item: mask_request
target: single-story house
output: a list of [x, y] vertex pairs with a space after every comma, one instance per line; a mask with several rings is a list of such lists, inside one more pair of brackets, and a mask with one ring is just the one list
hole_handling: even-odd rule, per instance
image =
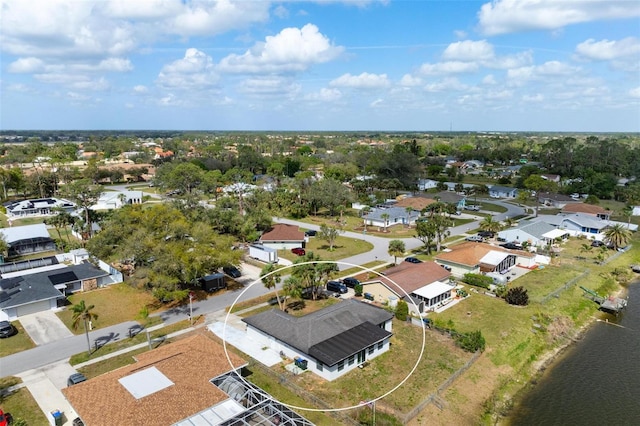
[[484, 243], [469, 242], [465, 242], [451, 247], [450, 251], [446, 251], [441, 253], [436, 256], [435, 260], [438, 264], [450, 267], [452, 275], [458, 278], [462, 278], [467, 273], [497, 272], [501, 273], [516, 265], [528, 268], [535, 267], [535, 254], [521, 250], [510, 250], [497, 246]]
[[18, 226], [0, 229], [0, 234], [2, 234], [8, 246], [7, 254], [9, 258], [23, 255], [55, 250], [57, 248], [54, 241], [50, 235], [44, 223], [30, 225]]
[[540, 177], [545, 180], [559, 184], [561, 179], [561, 176], [556, 174], [541, 174]]
[[581, 202], [567, 195], [556, 193], [542, 192], [537, 195], [538, 202], [543, 205], [550, 207], [557, 208], [564, 208], [569, 205]]
[[301, 231], [297, 225], [281, 224], [274, 224], [271, 228], [263, 233], [258, 241], [265, 247], [272, 248], [278, 250], [282, 249], [285, 250], [298, 247], [304, 247], [307, 240], [303, 231]]
[[183, 426], [204, 425], [259, 424], [267, 426], [287, 424], [305, 426], [312, 426], [311, 422], [273, 399], [261, 389], [242, 379], [240, 373], [247, 362], [233, 353], [225, 351], [222, 345], [203, 334], [197, 335], [173, 342], [135, 356], [136, 362], [63, 389], [63, 393], [75, 411], [87, 426], [105, 424], [105, 415], [109, 424], [162, 426], [169, 425]]
[[128, 204], [142, 204], [143, 200], [143, 191], [108, 191], [101, 194], [96, 204], [91, 207], [92, 210], [105, 210], [116, 209]]
[[375, 301], [392, 305], [398, 300], [403, 298], [408, 304], [410, 312], [419, 315], [433, 308], [439, 304], [445, 303], [455, 296], [453, 291], [455, 287], [449, 283], [450, 272], [434, 262], [427, 262], [417, 263], [403, 262], [384, 271], [384, 276], [373, 279], [362, 283], [363, 287], [363, 292], [369, 294]]
[[428, 191], [426, 190], [437, 188], [438, 182], [438, 181], [431, 179], [419, 179], [418, 182], [417, 187], [418, 185], [418, 190], [423, 191]]
[[70, 213], [75, 210], [76, 206], [74, 203], [68, 200], [51, 197], [52, 198], [31, 199], [6, 203], [4, 204], [8, 218], [21, 218], [28, 217], [47, 216], [56, 214], [55, 209], [62, 209], [62, 210]]
[[323, 378], [330, 381], [338, 378], [367, 361], [389, 350], [389, 343], [391, 335], [393, 313], [367, 303], [352, 299], [348, 299], [301, 317], [292, 316], [278, 309], [272, 309], [242, 319], [247, 325], [247, 336], [292, 359], [304, 359], [309, 370]]
[[[0, 320], [5, 319], [12, 321], [24, 315], [57, 308], [62, 301], [70, 294], [77, 292], [91, 290], [123, 281], [122, 274], [102, 261], [98, 261], [99, 267], [95, 266], [87, 261], [88, 255], [84, 249], [80, 249], [73, 252], [56, 256], [56, 261], [48, 262], [46, 266], [40, 266], [29, 269], [25, 266], [13, 272], [3, 273], [0, 282]], [[72, 261], [75, 259], [78, 263], [69, 265], [61, 262]]]
[[570, 214], [579, 213], [587, 215], [591, 215], [604, 220], [609, 220], [612, 213], [610, 210], [605, 209], [601, 206], [583, 203], [571, 203], [573, 204], [568, 204], [563, 207], [562, 212], [564, 214]]
[[515, 188], [495, 185], [494, 185], [489, 188], [489, 196], [492, 198], [516, 198], [519, 191]]
[[[526, 242], [528, 245], [538, 247], [547, 245], [555, 240], [556, 233], [551, 231], [557, 231], [556, 227], [550, 224], [540, 221], [522, 221], [517, 227], [511, 228], [498, 232], [497, 237], [500, 240], [522, 244]], [[566, 239], [570, 236], [568, 232], [562, 232], [559, 238]]]
[[466, 201], [466, 197], [463, 195], [461, 195], [451, 191], [442, 191], [432, 195], [433, 199], [442, 203], [454, 205], [458, 211], [463, 211]]
[[409, 207], [418, 212], [420, 212], [427, 207], [432, 204], [436, 202], [436, 200], [422, 196], [409, 196], [400, 200], [394, 204], [394, 207], [406, 208]]
[[[385, 207], [383, 208], [374, 208], [367, 214], [363, 216], [364, 223], [369, 226], [377, 226], [383, 228], [400, 224], [407, 225], [412, 225], [420, 217], [420, 213], [412, 209], [409, 213], [406, 208], [396, 207]], [[383, 215], [388, 215], [388, 217], [383, 217]]]
[[534, 220], [543, 221], [552, 225], [561, 230], [566, 230], [572, 236], [577, 236], [581, 235], [593, 239], [602, 240], [605, 229], [610, 226], [619, 224], [633, 232], [637, 231], [638, 225], [621, 222], [600, 219], [591, 215], [581, 213], [569, 214], [561, 214], [555, 215], [542, 215]]

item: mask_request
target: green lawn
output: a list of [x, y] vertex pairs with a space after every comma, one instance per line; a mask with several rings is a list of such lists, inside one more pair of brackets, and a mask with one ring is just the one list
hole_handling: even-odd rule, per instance
[[0, 339], [0, 357], [2, 357], [16, 353], [33, 348], [35, 345], [18, 320], [11, 323], [18, 329], [18, 333], [12, 337]]
[[73, 330], [72, 326], [73, 320], [72, 315], [71, 306], [84, 300], [86, 306], [95, 305], [92, 311], [99, 315], [99, 319], [93, 322], [94, 328], [101, 328], [133, 320], [141, 320], [140, 315], [141, 310], [146, 306], [151, 311], [157, 302], [153, 296], [149, 293], [132, 287], [125, 283], [122, 283], [91, 291], [74, 294], [68, 297], [70, 304], [66, 309], [57, 314], [66, 326], [73, 332], [77, 334], [85, 333], [82, 324], [77, 330]]
[[3, 411], [13, 414], [14, 424], [17, 424], [19, 419], [23, 420], [25, 425], [47, 425], [50, 423], [27, 388], [22, 388], [17, 391], [8, 395], [0, 396], [0, 405]]
[[[318, 256], [323, 260], [337, 260], [373, 250], [373, 245], [363, 240], [348, 238], [343, 236], [339, 236], [334, 243], [333, 251], [328, 250], [330, 247], [326, 241], [321, 239], [317, 237], [310, 237], [305, 249], [308, 252], [312, 252]], [[278, 250], [278, 256], [291, 261], [295, 261], [298, 257], [289, 250]]]

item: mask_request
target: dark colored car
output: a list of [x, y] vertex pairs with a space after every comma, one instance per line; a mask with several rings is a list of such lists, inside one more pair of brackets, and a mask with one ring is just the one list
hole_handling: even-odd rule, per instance
[[494, 232], [490, 231], [481, 231], [477, 233], [480, 237], [487, 238], [493, 238], [495, 234]]
[[591, 244], [592, 247], [600, 247], [605, 245], [606, 244], [602, 241], [598, 240], [594, 240]]
[[317, 235], [317, 231], [315, 230], [308, 230], [306, 231], [305, 232], [305, 236], [315, 236]]
[[231, 266], [227, 266], [223, 267], [223, 272], [227, 275], [233, 278], [237, 278], [241, 277], [241, 271], [237, 268], [234, 266], [229, 265]]
[[293, 248], [291, 250], [292, 253], [297, 255], [299, 256], [303, 256], [307, 253], [306, 252], [303, 248], [297, 247]]
[[344, 284], [338, 281], [328, 281], [326, 285], [326, 287], [328, 291], [337, 292], [343, 294], [347, 293], [348, 291], [347, 286]]
[[83, 374], [79, 373], [75, 373], [70, 376], [69, 377], [67, 381], [67, 386], [72, 386], [79, 383], [83, 382], [87, 380], [85, 376]]
[[421, 263], [423, 262], [419, 259], [414, 257], [409, 257], [405, 258], [405, 261], [411, 263]]
[[0, 338], [7, 338], [12, 336], [16, 334], [17, 330], [10, 322], [6, 321], [0, 321]]
[[357, 279], [353, 277], [347, 277], [342, 280], [342, 281], [347, 287], [356, 288], [354, 287], [360, 284], [360, 281]]
[[500, 247], [516, 250], [521, 250], [523, 247], [517, 244], [513, 243], [509, 242], [511, 243], [500, 244]]

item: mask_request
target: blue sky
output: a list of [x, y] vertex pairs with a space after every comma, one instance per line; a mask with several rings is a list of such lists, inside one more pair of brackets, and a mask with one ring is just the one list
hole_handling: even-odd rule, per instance
[[188, 130], [256, 130], [505, 131], [640, 132], [640, 2], [636, 0], [591, 0], [395, 1], [353, 0], [349, 1], [113, 0], [0, 0], [0, 129], [165, 129]]

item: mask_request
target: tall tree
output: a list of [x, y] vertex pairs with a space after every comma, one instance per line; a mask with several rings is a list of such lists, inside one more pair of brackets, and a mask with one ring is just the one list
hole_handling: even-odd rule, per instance
[[387, 232], [388, 222], [390, 216], [388, 213], [384, 213], [380, 215], [383, 220], [384, 222], [384, 232]]
[[431, 254], [431, 249], [433, 241], [436, 239], [437, 231], [436, 226], [433, 222], [421, 220], [416, 223], [416, 233], [415, 238], [419, 239], [423, 244], [426, 249], [428, 254]]
[[405, 245], [403, 241], [401, 240], [393, 240], [389, 242], [388, 251], [389, 255], [393, 256], [394, 258], [394, 264], [397, 264], [397, 257], [403, 255], [405, 251]]
[[631, 237], [631, 232], [622, 224], [616, 224], [606, 228], [604, 232], [604, 240], [615, 250], [621, 247], [625, 247], [629, 241]]
[[335, 227], [327, 226], [326, 224], [322, 224], [318, 233], [317, 238], [321, 239], [325, 241], [329, 244], [329, 251], [333, 251], [335, 242], [339, 235], [345, 231]]
[[91, 346], [88, 333], [89, 333], [89, 323], [93, 321], [98, 319], [98, 315], [93, 311], [94, 305], [85, 306], [85, 300], [81, 300], [80, 302], [72, 306], [72, 329], [77, 330], [81, 322], [84, 326], [85, 333], [88, 346], [88, 354], [91, 355]]
[[284, 311], [285, 307], [284, 301], [280, 298], [279, 294], [278, 287], [282, 280], [282, 276], [280, 272], [278, 272], [278, 267], [272, 263], [269, 263], [262, 268], [261, 274], [261, 280], [265, 287], [270, 290], [274, 288], [276, 299], [280, 309]]
[[85, 232], [89, 239], [92, 235], [92, 224], [90, 218], [90, 211], [91, 206], [95, 205], [103, 192], [103, 188], [101, 186], [93, 184], [89, 179], [82, 179], [81, 180], [77, 180], [65, 185], [63, 191], [66, 197], [75, 202], [80, 209], [84, 210], [85, 220]]

